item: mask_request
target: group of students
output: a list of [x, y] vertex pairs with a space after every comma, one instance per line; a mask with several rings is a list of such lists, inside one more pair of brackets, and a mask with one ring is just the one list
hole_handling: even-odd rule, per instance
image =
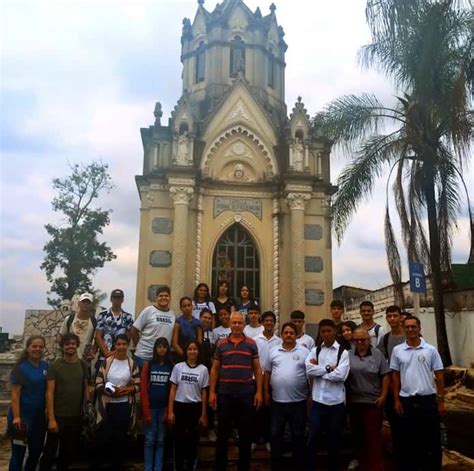
[[[342, 464], [341, 453], [347, 411], [353, 433], [358, 470], [383, 471], [382, 428], [384, 409], [391, 426], [394, 457], [399, 470], [441, 469], [440, 414], [445, 413], [444, 400], [443, 366], [436, 349], [421, 338], [419, 318], [402, 315], [400, 308], [392, 306], [387, 309], [386, 319], [392, 330], [387, 333], [373, 321], [374, 307], [369, 301], [360, 305], [362, 323], [343, 322], [343, 304], [337, 300], [331, 303], [331, 319], [321, 320], [316, 340], [304, 332], [304, 312], [295, 310], [275, 334], [276, 317], [272, 311], [262, 312], [247, 286], [242, 287], [240, 304], [229, 297], [227, 282], [221, 281], [217, 298], [211, 299], [209, 289], [203, 282], [196, 287], [193, 298], [183, 297], [179, 302], [181, 313], [179, 317], [170, 309], [171, 293], [167, 286], [158, 287], [155, 304], [145, 308], [136, 319], [121, 309], [125, 294], [118, 289], [111, 292], [111, 308], [99, 314], [96, 320], [92, 314], [93, 296], [87, 293], [80, 295], [77, 312], [65, 319], [58, 339], [63, 356], [50, 365], [42, 359], [45, 346], [44, 338], [35, 336], [28, 339], [25, 350], [12, 372], [12, 402], [8, 417], [8, 430], [12, 440], [10, 471], [41, 469], [68, 470], [82, 436], [89, 439], [91, 469], [100, 469], [106, 462], [119, 470], [126, 461], [128, 438], [136, 429], [137, 415], [142, 417], [145, 431], [144, 456], [145, 470], [163, 470], [167, 430], [173, 428], [174, 464], [177, 471], [195, 469], [199, 438], [204, 433], [216, 441], [215, 470], [226, 471], [228, 441], [235, 428], [239, 446], [238, 470], [249, 470], [252, 450], [259, 441], [271, 452], [272, 469], [316, 469], [322, 433], [326, 433], [329, 470], [338, 470]], [[281, 459], [287, 429], [291, 435], [292, 461], [289, 465]], [[136, 347], [133, 356], [129, 351], [131, 340]]]

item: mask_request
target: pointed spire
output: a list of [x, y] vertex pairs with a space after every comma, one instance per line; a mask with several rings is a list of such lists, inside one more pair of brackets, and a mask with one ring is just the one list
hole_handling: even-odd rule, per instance
[[274, 13], [276, 9], [276, 5], [273, 3], [272, 3], [269, 8], [271, 13], [274, 14]]
[[204, 2], [206, 1], [204, 0], [197, 0], [198, 5], [203, 6]]

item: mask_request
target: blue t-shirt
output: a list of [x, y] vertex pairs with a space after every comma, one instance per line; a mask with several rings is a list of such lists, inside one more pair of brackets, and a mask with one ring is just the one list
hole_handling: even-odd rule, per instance
[[23, 360], [13, 371], [10, 376], [11, 383], [21, 385], [20, 404], [20, 415], [23, 417], [31, 417], [35, 415], [39, 412], [44, 412], [45, 406], [45, 400], [48, 364], [46, 361], [40, 361], [39, 365], [35, 366], [27, 360]]
[[170, 377], [173, 366], [170, 364], [159, 364], [150, 362], [150, 380], [149, 393], [150, 409], [158, 409], [166, 406], [168, 401], [170, 386]]
[[197, 329], [202, 325], [199, 319], [194, 318], [190, 321], [181, 316], [176, 319], [176, 323], [178, 323], [180, 327], [179, 332], [179, 337], [178, 342], [181, 347], [184, 347], [189, 341], [196, 340], [197, 336]]

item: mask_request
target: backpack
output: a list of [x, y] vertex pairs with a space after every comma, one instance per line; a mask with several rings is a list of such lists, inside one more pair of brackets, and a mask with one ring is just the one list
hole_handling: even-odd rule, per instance
[[[337, 367], [340, 361], [342, 354], [346, 349], [344, 345], [339, 345], [339, 350], [338, 348], [336, 367]], [[316, 347], [316, 358], [318, 361], [320, 350], [321, 352], [322, 345], [323, 344], [321, 344]]]
[[[75, 316], [75, 314], [68, 315], [66, 323], [67, 333], [71, 333], [72, 324]], [[92, 323], [93, 327], [93, 331], [95, 331], [97, 326], [97, 318], [96, 320], [95, 316], [91, 316], [90, 319]]]
[[386, 359], [389, 359], [388, 347], [388, 343], [390, 332], [389, 332], [385, 334], [383, 338], [383, 343], [385, 354]]

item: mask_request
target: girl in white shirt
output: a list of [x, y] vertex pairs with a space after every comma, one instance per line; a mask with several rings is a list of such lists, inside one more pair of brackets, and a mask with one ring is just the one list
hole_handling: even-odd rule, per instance
[[186, 361], [177, 364], [173, 369], [170, 380], [171, 386], [169, 398], [167, 419], [169, 424], [175, 426], [175, 463], [176, 471], [190, 471], [194, 469], [199, 439], [199, 426], [207, 428], [207, 403], [209, 380], [209, 376], [207, 368], [199, 362], [200, 354], [200, 346], [198, 342], [192, 340], [185, 348]]

